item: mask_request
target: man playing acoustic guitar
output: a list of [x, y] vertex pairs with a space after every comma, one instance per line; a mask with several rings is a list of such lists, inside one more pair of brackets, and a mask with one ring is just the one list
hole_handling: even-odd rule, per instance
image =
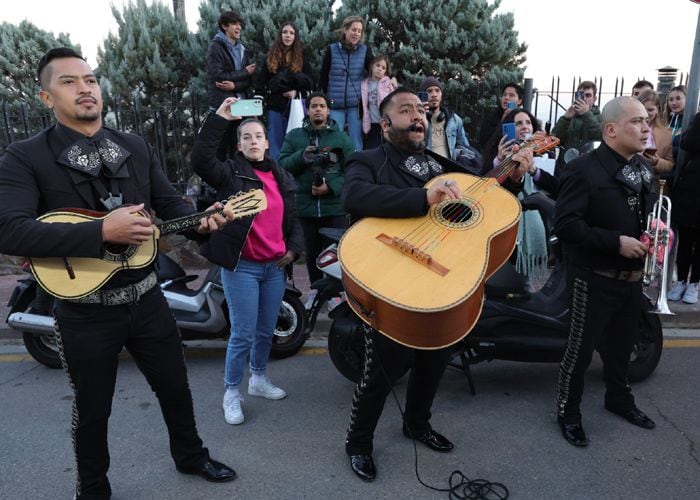
[[[0, 253], [33, 257], [58, 257], [68, 263], [72, 257], [101, 258], [107, 245], [138, 245], [154, 237], [151, 219], [138, 214], [153, 209], [164, 219], [192, 215], [192, 210], [170, 185], [152, 148], [140, 137], [102, 127], [102, 97], [97, 79], [86, 61], [72, 49], [60, 48], [48, 51], [39, 62], [37, 74], [41, 87], [40, 98], [54, 113], [58, 122], [28, 140], [11, 144], [0, 162]], [[107, 474], [109, 466], [107, 431], [120, 351], [125, 346], [157, 395], [169, 434], [171, 455], [179, 472], [199, 475], [212, 482], [234, 480], [234, 470], [210, 458], [197, 433], [180, 336], [158, 283], [152, 263], [144, 268], [121, 270], [100, 289], [76, 299], [56, 301], [56, 341], [74, 393], [72, 432], [77, 465], [76, 498], [110, 498], [111, 489]], [[44, 223], [35, 219], [48, 211], [69, 207], [112, 212], [108, 217], [81, 223]], [[218, 214], [203, 218], [194, 232], [204, 235], [219, 228], [232, 215], [227, 208], [225, 218]]]
[[[424, 186], [430, 179], [446, 172], [466, 172], [461, 166], [444, 157], [425, 150], [428, 123], [423, 105], [417, 96], [401, 87], [388, 95], [380, 104], [381, 124], [385, 143], [377, 148], [357, 153], [350, 157], [345, 167], [346, 178], [342, 193], [343, 205], [355, 221], [364, 217], [403, 218], [424, 216], [428, 213], [429, 207], [447, 199], [460, 199], [461, 193], [454, 181], [436, 182], [428, 190]], [[360, 478], [370, 481], [377, 477], [373, 457], [373, 435], [387, 396], [398, 379], [409, 366], [411, 370], [407, 391], [403, 428], [404, 435], [416, 439], [435, 451], [448, 452], [453, 449], [453, 443], [431, 428], [430, 421], [432, 403], [452, 350], [448, 347], [436, 349], [415, 349], [399, 343], [367, 326], [365, 330], [365, 364], [362, 377], [355, 390], [351, 419], [346, 439], [346, 452], [350, 456], [351, 468]], [[517, 180], [523, 177], [528, 162], [523, 160], [523, 165], [512, 171], [511, 178]], [[531, 152], [512, 156], [516, 162], [528, 158], [531, 162]]]

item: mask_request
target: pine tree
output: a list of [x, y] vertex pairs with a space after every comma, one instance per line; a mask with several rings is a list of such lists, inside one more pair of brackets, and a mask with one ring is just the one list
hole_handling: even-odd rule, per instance
[[39, 90], [38, 82], [36, 78], [36, 71], [39, 60], [50, 49], [60, 47], [70, 47], [80, 52], [80, 47], [72, 43], [67, 34], [61, 33], [56, 38], [52, 33], [40, 29], [26, 20], [17, 25], [6, 23], [0, 24], [0, 76], [0, 100], [6, 100], [10, 102], [23, 102], [39, 106], [38, 94]]
[[206, 50], [212, 39], [219, 29], [217, 23], [219, 16], [223, 11], [230, 10], [237, 12], [245, 20], [245, 27], [242, 34], [242, 40], [251, 57], [251, 61], [257, 63], [259, 71], [279, 28], [283, 22], [291, 20], [296, 26], [304, 48], [304, 55], [308, 59], [317, 80], [321, 64], [323, 51], [334, 36], [331, 31], [332, 5], [335, 0], [281, 0], [274, 2], [263, 0], [202, 0], [199, 9], [200, 16], [196, 38], [197, 49], [201, 56], [200, 72], [196, 84], [200, 91], [206, 90]]
[[[508, 81], [520, 81], [523, 76], [522, 64], [525, 60], [526, 45], [518, 42], [512, 13], [495, 14], [501, 0], [490, 3], [485, 0], [446, 0], [428, 5], [422, 0], [345, 0], [336, 14], [337, 26], [347, 15], [359, 15], [367, 20], [367, 42], [375, 54], [390, 53], [392, 71], [400, 82], [416, 90], [424, 76], [435, 76], [445, 84], [444, 94], [452, 98], [452, 104], [457, 106], [466, 124], [479, 120], [483, 108], [495, 104], [494, 96], [499, 92], [499, 86]], [[470, 98], [462, 100], [466, 94]]]
[[149, 5], [143, 0], [137, 0], [125, 6], [122, 13], [112, 5], [112, 12], [117, 22], [118, 28], [117, 34], [110, 33], [98, 51], [101, 74], [109, 80], [112, 94], [128, 100], [133, 99], [134, 93], [138, 91], [147, 102], [160, 102], [170, 98], [172, 90], [186, 87], [197, 66], [197, 61], [190, 58], [192, 51], [192, 39], [185, 24], [173, 14], [167, 6], [158, 2]]

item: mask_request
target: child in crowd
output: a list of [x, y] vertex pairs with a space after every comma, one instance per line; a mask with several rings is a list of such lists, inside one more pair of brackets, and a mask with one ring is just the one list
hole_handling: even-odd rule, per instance
[[363, 108], [362, 127], [365, 142], [364, 145], [365, 149], [371, 149], [380, 146], [382, 133], [379, 123], [381, 117], [379, 111], [379, 105], [386, 96], [399, 86], [395, 78], [390, 76], [390, 65], [388, 55], [380, 55], [372, 60], [370, 64], [370, 71], [368, 76], [362, 80], [361, 85], [362, 106]]

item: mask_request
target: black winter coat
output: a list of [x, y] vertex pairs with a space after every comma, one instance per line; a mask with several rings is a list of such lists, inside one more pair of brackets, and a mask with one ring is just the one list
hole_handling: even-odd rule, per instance
[[267, 105], [268, 109], [281, 113], [287, 112], [290, 99], [281, 94], [291, 90], [295, 90], [299, 93], [305, 93], [310, 91], [314, 86], [311, 69], [308, 61], [304, 58], [301, 72], [293, 73], [286, 68], [279, 69], [277, 73], [270, 73], [266, 60], [262, 62], [262, 69], [260, 75], [260, 82], [266, 87], [268, 92], [267, 99]]
[[682, 136], [681, 141], [681, 148], [686, 151], [687, 155], [686, 161], [673, 188], [672, 203], [672, 222], [676, 225], [691, 227], [700, 227], [700, 112], [694, 118], [690, 126]]
[[[248, 50], [244, 49], [241, 67], [239, 70], [235, 68], [234, 62], [223, 41], [214, 39], [209, 46], [206, 58], [207, 67], [208, 85], [207, 96], [210, 108], [217, 109], [227, 97], [235, 97], [240, 95], [244, 98], [251, 96], [251, 88], [252, 78], [244, 68], [250, 64], [250, 58]], [[235, 85], [234, 91], [227, 91], [217, 88], [215, 82], [232, 81]]]
[[[251, 165], [239, 151], [233, 157], [223, 162], [217, 160], [216, 153], [229, 122], [217, 115], [213, 114], [206, 119], [195, 143], [192, 154], [192, 164], [195, 171], [205, 182], [217, 190], [217, 198], [222, 200], [240, 191], [245, 191], [263, 187], [263, 183], [256, 175]], [[255, 217], [246, 217], [229, 223], [210, 237], [201, 247], [202, 254], [212, 262], [230, 270], [235, 270], [253, 221]], [[303, 231], [294, 211], [294, 196], [296, 185], [293, 176], [270, 160], [273, 173], [284, 201], [283, 234], [287, 249], [300, 255], [304, 248]]]

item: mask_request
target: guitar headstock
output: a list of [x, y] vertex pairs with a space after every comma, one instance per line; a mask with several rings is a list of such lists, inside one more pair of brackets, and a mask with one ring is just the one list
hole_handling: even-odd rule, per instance
[[230, 209], [233, 213], [236, 219], [256, 214], [266, 209], [267, 207], [267, 199], [262, 189], [254, 189], [252, 190], [238, 193], [229, 197], [224, 203], [224, 208]]
[[537, 132], [532, 134], [530, 138], [524, 140], [520, 147], [527, 147], [531, 149], [535, 155], [541, 154], [555, 147], [560, 144], [560, 139], [554, 136], [547, 134], [544, 132]]

